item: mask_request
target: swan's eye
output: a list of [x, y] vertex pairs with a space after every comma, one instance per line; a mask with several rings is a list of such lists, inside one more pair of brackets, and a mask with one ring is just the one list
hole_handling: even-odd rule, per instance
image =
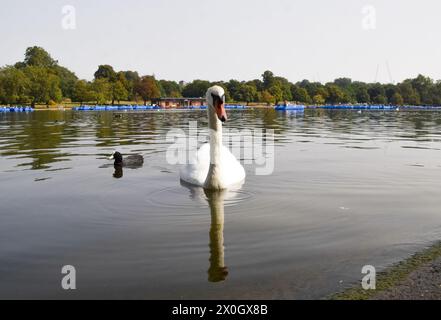
[[225, 99], [225, 95], [224, 95], [221, 97], [217, 96], [219, 95], [211, 94], [213, 101], [214, 105], [218, 108], [220, 108], [223, 103], [224, 103]]

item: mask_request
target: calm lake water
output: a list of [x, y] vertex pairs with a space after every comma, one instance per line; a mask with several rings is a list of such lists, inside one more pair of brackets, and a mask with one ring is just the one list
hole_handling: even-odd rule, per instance
[[[166, 133], [173, 128], [187, 128], [189, 120], [199, 120], [199, 126], [206, 126], [206, 111], [120, 112], [37, 111], [29, 114], [0, 114], [0, 298], [105, 298], [188, 299], [321, 298], [362, 279], [361, 268], [368, 264], [382, 269], [441, 238], [441, 113], [428, 111], [372, 112], [307, 110], [304, 114], [278, 113], [272, 110], [229, 111], [228, 128], [275, 129], [275, 166], [273, 174], [265, 176], [255, 175], [255, 165], [246, 165], [247, 179], [241, 189], [230, 194], [209, 195], [198, 189], [189, 189], [179, 183], [179, 167], [166, 163]], [[137, 153], [144, 155], [144, 167], [116, 172], [107, 157], [116, 149], [124, 154]], [[72, 264], [76, 268], [77, 291], [61, 290], [61, 267]]]

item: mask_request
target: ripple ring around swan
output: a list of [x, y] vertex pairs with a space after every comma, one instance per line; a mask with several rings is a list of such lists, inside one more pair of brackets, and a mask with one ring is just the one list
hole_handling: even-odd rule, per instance
[[[165, 208], [206, 208], [208, 205], [207, 200], [208, 200], [202, 188], [194, 188], [192, 191], [194, 191], [193, 196], [190, 190], [189, 190], [182, 186], [178, 186], [176, 187], [171, 187], [163, 189], [150, 193], [147, 199], [153, 204]], [[253, 198], [254, 194], [243, 190], [229, 190], [228, 193], [234, 197], [229, 200], [228, 195], [224, 201], [224, 207], [230, 207], [238, 205], [247, 200]]]

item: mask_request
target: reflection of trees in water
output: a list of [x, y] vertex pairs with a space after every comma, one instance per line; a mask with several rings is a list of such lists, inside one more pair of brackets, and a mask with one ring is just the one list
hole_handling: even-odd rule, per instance
[[418, 139], [420, 141], [426, 136], [433, 134], [438, 134], [439, 128], [441, 124], [441, 112], [437, 111], [368, 111], [329, 110], [317, 109], [315, 110], [307, 110], [305, 117], [303, 120], [305, 135], [310, 129], [318, 128], [317, 119], [323, 119], [326, 121], [321, 123], [322, 128], [337, 134], [352, 134], [356, 133], [361, 134], [368, 135], [377, 133], [383, 137], [396, 138]]
[[246, 118], [242, 120], [241, 127], [258, 127], [260, 124], [263, 129], [274, 129], [275, 135], [275, 142], [279, 142], [286, 143], [290, 141], [287, 137], [291, 133], [295, 132], [297, 135], [312, 136], [325, 133], [335, 133], [334, 137], [338, 137], [339, 134], [355, 134], [368, 136], [375, 134], [382, 137], [415, 139], [420, 141], [425, 139], [428, 135], [438, 134], [441, 123], [441, 111], [365, 111], [345, 110], [306, 109], [304, 113], [298, 113], [280, 112], [270, 109], [257, 109], [246, 112]]
[[[95, 145], [98, 147], [104, 147], [120, 145], [135, 145], [148, 143], [156, 139], [155, 134], [163, 125], [160, 117], [156, 114], [149, 112], [127, 112], [123, 113], [103, 112], [96, 112], [96, 135], [98, 143]], [[142, 136], [142, 140], [138, 140], [136, 136]]]
[[[301, 112], [281, 111], [277, 111], [272, 108], [262, 108], [260, 109], [252, 109], [245, 111], [237, 111], [241, 113], [240, 120], [234, 123], [234, 126], [238, 129], [249, 129], [253, 132], [253, 129], [274, 130], [274, 137], [276, 143], [282, 138], [286, 143], [286, 134], [303, 123], [298, 120], [303, 118], [304, 114]], [[265, 134], [263, 138], [265, 139]]]
[[48, 112], [34, 112], [30, 114], [13, 114], [9, 122], [11, 124], [12, 132], [5, 132], [3, 135], [8, 137], [11, 142], [3, 147], [2, 156], [25, 156], [31, 158], [33, 162], [19, 164], [19, 166], [31, 165], [31, 169], [43, 169], [50, 168], [49, 164], [54, 162], [63, 161], [66, 159], [60, 159], [68, 155], [58, 150], [60, 145], [63, 141], [63, 134], [68, 124], [64, 112], [52, 111]]
[[[31, 160], [22, 159], [21, 166], [29, 166], [33, 169], [42, 169], [49, 168], [51, 163], [67, 160], [69, 155], [62, 148], [80, 147], [84, 144], [75, 144], [82, 137], [96, 136], [96, 142], [91, 142], [97, 147], [105, 147], [123, 145], [147, 145], [165, 138], [168, 130], [175, 128], [187, 130], [189, 121], [198, 121], [198, 128], [203, 130], [206, 126], [206, 110], [195, 110], [180, 112], [169, 111], [151, 112], [81, 112], [59, 111], [38, 111], [28, 114], [19, 113], [3, 115], [2, 122], [8, 125], [0, 128], [2, 137], [6, 140], [0, 153], [3, 156], [22, 156]], [[313, 109], [308, 109], [303, 113], [278, 112], [272, 109], [254, 109], [241, 111], [228, 111], [232, 120], [225, 125], [230, 128], [247, 129], [261, 128], [265, 130], [274, 129], [276, 142], [288, 143], [290, 134], [309, 136], [325, 133], [335, 133], [334, 137], [344, 134], [357, 134], [367, 136], [377, 135], [386, 138], [402, 138], [421, 141], [434, 139], [441, 125], [441, 111], [362, 111], [361, 114], [356, 111]], [[157, 148], [166, 148], [164, 144]]]
[[[75, 144], [81, 138], [95, 135], [97, 141], [95, 147], [103, 147], [123, 145], [132, 145], [153, 143], [158, 140], [161, 133], [165, 136], [167, 130], [180, 126], [185, 128], [189, 125], [182, 122], [183, 117], [182, 113], [168, 112], [128, 112], [124, 113], [112, 112], [79, 112], [47, 110], [27, 114], [19, 113], [6, 115], [6, 122], [11, 129], [1, 129], [2, 136], [9, 141], [4, 145], [0, 154], [4, 156], [23, 156], [31, 158], [31, 162], [22, 161], [18, 166], [29, 166], [33, 169], [49, 169], [51, 163], [68, 160], [69, 153], [62, 152], [63, 147], [80, 147], [85, 144]], [[201, 115], [194, 114], [195, 119]]]
[[[406, 138], [414, 138], [420, 140], [426, 136], [434, 134], [438, 135], [441, 123], [441, 112], [439, 111], [432, 112], [424, 111], [415, 112], [411, 111], [406, 112], [400, 112], [400, 118], [403, 120], [399, 122], [402, 125], [403, 131], [407, 133]], [[433, 138], [428, 138], [431, 140]]]

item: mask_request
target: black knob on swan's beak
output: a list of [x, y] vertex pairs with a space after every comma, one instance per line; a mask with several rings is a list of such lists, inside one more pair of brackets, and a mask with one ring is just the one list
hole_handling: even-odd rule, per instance
[[226, 122], [226, 120], [225, 116], [222, 116], [220, 119], [220, 120], [222, 123]]

